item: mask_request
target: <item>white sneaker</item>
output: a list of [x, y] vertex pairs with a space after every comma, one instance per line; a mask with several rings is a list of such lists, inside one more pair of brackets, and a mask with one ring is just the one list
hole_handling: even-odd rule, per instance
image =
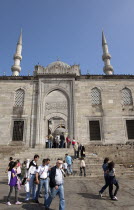
[[18, 201], [14, 204], [19, 205], [21, 205], [23, 203]]
[[10, 202], [6, 202], [8, 203], [6, 204], [10, 206], [12, 204]]
[[118, 200], [116, 196], [115, 196], [111, 199], [117, 201]]
[[117, 200], [119, 199], [115, 196], [114, 195], [115, 200]]
[[99, 195], [102, 199], [103, 196], [101, 192], [99, 190]]

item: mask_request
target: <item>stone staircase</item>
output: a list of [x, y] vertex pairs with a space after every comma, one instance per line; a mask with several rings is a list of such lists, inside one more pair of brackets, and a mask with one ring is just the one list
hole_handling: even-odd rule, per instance
[[72, 156], [73, 156], [73, 152], [74, 153], [72, 148], [70, 149], [62, 148], [64, 149], [49, 149], [41, 148], [37, 149], [33, 148], [25, 149], [20, 150], [20, 148], [18, 148], [18, 151], [13, 148], [15, 147], [12, 147], [12, 151], [11, 151], [8, 153], [4, 151], [3, 150], [3, 154], [1, 154], [0, 165], [0, 180], [6, 179], [7, 177], [7, 173], [5, 173], [5, 171], [8, 165], [9, 161], [9, 157], [12, 156], [15, 160], [19, 159], [22, 164], [24, 160], [28, 159], [32, 160], [35, 154], [38, 154], [40, 157], [38, 163], [39, 166], [41, 164], [43, 159], [46, 158], [50, 158], [51, 162], [50, 163], [51, 166], [54, 166], [58, 158], [62, 158], [64, 161], [65, 157], [66, 152], [67, 153]]
[[[64, 161], [65, 157], [66, 152], [67, 153], [73, 157], [74, 152], [73, 149], [74, 148], [66, 149], [68, 148], [58, 149], [48, 149], [42, 148], [38, 149], [34, 148], [28, 148], [30, 149], [22, 148], [20, 151], [20, 148], [16, 149], [13, 146], [12, 149], [12, 153], [5, 153], [3, 149], [3, 154], [1, 154], [0, 165], [0, 181], [5, 180], [7, 179], [7, 175], [5, 172], [6, 168], [8, 164], [8, 160], [11, 155], [12, 154], [13, 158], [16, 159], [20, 159], [21, 164], [24, 160], [28, 159], [32, 160], [35, 154], [39, 154], [40, 158], [38, 162], [38, 165], [40, 165], [43, 159], [46, 158], [50, 158], [51, 162], [50, 163], [51, 166], [54, 166], [56, 162], [57, 158], [62, 158]], [[92, 153], [88, 151], [87, 153], [86, 151], [86, 156], [85, 160], [86, 164], [86, 177], [98, 177], [103, 178], [103, 173], [102, 168], [103, 158], [94, 153]], [[129, 168], [124, 167], [124, 165], [119, 163], [115, 166], [117, 177], [124, 176], [134, 176], [134, 171], [133, 167]], [[73, 175], [69, 177], [72, 178], [81, 177], [79, 176], [80, 160], [78, 159], [74, 159], [73, 162]]]
[[131, 144], [123, 145], [125, 144], [114, 145], [110, 144], [112, 145], [86, 145], [86, 149], [87, 155], [88, 157], [88, 154], [92, 154], [102, 158], [102, 162], [105, 157], [109, 157], [110, 161], [112, 160], [114, 161], [116, 165], [115, 164], [116, 173], [118, 177], [123, 176], [125, 176], [134, 177], [134, 143], [132, 142]]

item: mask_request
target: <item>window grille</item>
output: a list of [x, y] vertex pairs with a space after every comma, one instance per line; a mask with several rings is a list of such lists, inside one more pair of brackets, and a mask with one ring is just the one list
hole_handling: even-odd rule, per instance
[[131, 90], [127, 88], [124, 88], [122, 91], [122, 104], [125, 105], [132, 105], [133, 104], [132, 93], [131, 95]]
[[134, 139], [134, 120], [126, 120], [126, 124], [127, 130], [128, 139], [131, 139], [129, 140]]
[[20, 89], [19, 88], [16, 92], [15, 99], [15, 105], [13, 106], [18, 107], [23, 107], [24, 103], [24, 93], [25, 95], [24, 90]]
[[93, 88], [91, 91], [91, 95], [92, 105], [101, 105], [102, 101], [101, 103], [101, 93], [99, 89], [97, 88]]
[[89, 126], [90, 134], [90, 138], [91, 142], [93, 140], [101, 140], [100, 125], [99, 121], [97, 120], [95, 121], [89, 121]]
[[12, 140], [15, 141], [23, 141], [23, 135], [24, 125], [24, 121], [14, 121], [13, 131], [13, 135]]

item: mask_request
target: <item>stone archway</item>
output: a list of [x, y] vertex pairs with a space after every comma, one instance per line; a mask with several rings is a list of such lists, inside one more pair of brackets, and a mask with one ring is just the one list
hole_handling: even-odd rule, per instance
[[64, 125], [65, 129], [65, 132], [68, 133], [70, 129], [69, 124], [69, 118], [70, 114], [69, 109], [69, 103], [68, 98], [65, 94], [65, 93], [60, 90], [56, 89], [54, 90], [53, 90], [46, 95], [44, 102], [44, 123], [45, 131], [43, 136], [45, 137], [46, 136], [49, 134], [48, 131], [50, 127], [53, 134], [56, 129], [57, 128], [55, 127], [60, 128], [61, 125]]
[[66, 127], [71, 138], [73, 138], [75, 131], [74, 122], [75, 124], [74, 118], [74, 114], [75, 114], [74, 110], [73, 87], [73, 81], [69, 81], [67, 82], [63, 80], [57, 81], [59, 80], [52, 80], [44, 79], [40, 81], [39, 86], [39, 91], [37, 105], [37, 110], [36, 131], [36, 135], [35, 144], [36, 146], [45, 144], [44, 138], [46, 139], [47, 134], [48, 136], [48, 120], [52, 118], [47, 116], [53, 115], [53, 117], [57, 116], [58, 117], [62, 115], [63, 117], [60, 118], [66, 118], [65, 123], [66, 121]]
[[68, 129], [67, 116], [63, 115], [65, 114], [57, 113], [53, 113], [48, 115], [45, 117], [45, 120], [47, 124], [47, 129], [45, 130], [48, 130], [47, 136], [48, 135], [50, 130], [51, 132], [51, 134], [55, 136], [57, 134], [61, 134], [62, 132], [65, 133], [66, 136], [68, 133]]

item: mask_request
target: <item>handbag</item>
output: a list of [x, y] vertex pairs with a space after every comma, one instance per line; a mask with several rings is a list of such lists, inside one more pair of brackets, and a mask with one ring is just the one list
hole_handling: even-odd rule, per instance
[[[40, 184], [38, 183], [37, 183], [36, 176], [36, 174], [33, 180], [34, 183], [36, 184]], [[40, 177], [43, 173], [45, 169], [44, 167], [44, 169], [40, 175], [38, 173], [38, 180], [40, 180]]]
[[22, 181], [22, 184], [20, 185], [25, 185], [26, 183], [27, 178], [25, 176]]
[[27, 181], [24, 186], [25, 187], [25, 191], [28, 192], [30, 192], [29, 182]]

